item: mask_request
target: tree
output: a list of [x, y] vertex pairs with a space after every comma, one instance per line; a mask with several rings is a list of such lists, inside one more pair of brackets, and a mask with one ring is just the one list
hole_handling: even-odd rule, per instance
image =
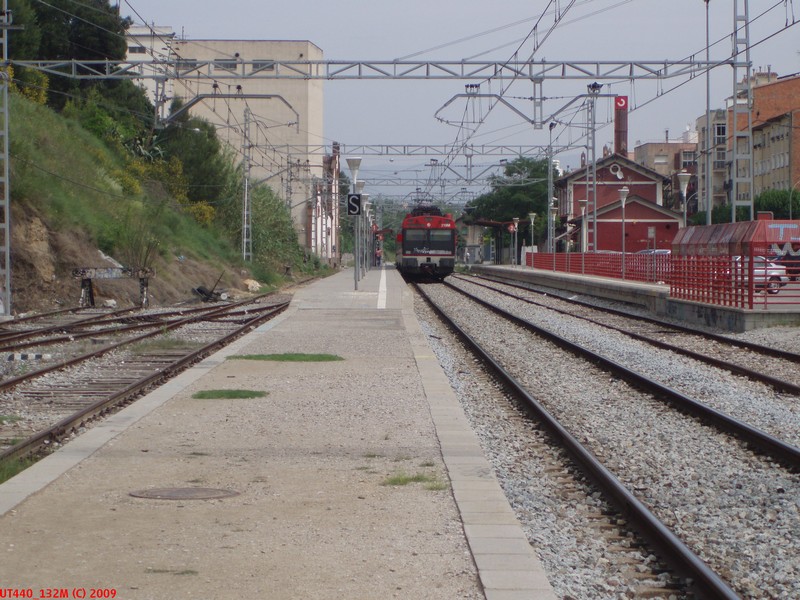
[[491, 191], [478, 197], [467, 203], [466, 208], [468, 215], [465, 221], [470, 222], [483, 219], [501, 222], [510, 222], [515, 217], [519, 218], [521, 224], [529, 223], [529, 213], [534, 212], [539, 216], [535, 221], [536, 232], [543, 232], [546, 227], [546, 216], [548, 208], [547, 187], [547, 160], [536, 160], [528, 158], [519, 158], [506, 165], [502, 177], [493, 177], [491, 181]]
[[[176, 119], [169, 121], [168, 125], [158, 133], [153, 143], [163, 154], [164, 158], [178, 158], [183, 165], [183, 174], [192, 184], [188, 191], [188, 198], [191, 203], [203, 201], [213, 204], [221, 200], [225, 193], [224, 187], [219, 184], [233, 175], [232, 161], [223, 151], [222, 144], [218, 137], [214, 125], [204, 119], [191, 116], [185, 111]], [[179, 99], [171, 106], [174, 114], [183, 104]]]
[[[78, 2], [67, 0], [50, 0], [46, 3], [27, 0], [9, 0], [9, 6], [14, 12], [14, 25], [22, 25], [24, 29], [9, 34], [9, 54], [12, 59], [69, 60], [123, 60], [127, 52], [125, 33], [130, 24], [129, 19], [122, 19], [107, 0], [85, 0]], [[121, 87], [124, 91], [117, 96], [124, 101], [121, 107], [131, 110], [139, 110], [140, 99], [134, 97], [143, 96], [143, 92], [131, 82], [81, 81], [67, 77], [54, 77], [49, 81], [50, 91], [47, 102], [52, 108], [61, 109], [71, 97], [82, 96], [86, 90], [94, 88], [109, 89]], [[129, 98], [134, 98], [132, 106], [127, 103]]]

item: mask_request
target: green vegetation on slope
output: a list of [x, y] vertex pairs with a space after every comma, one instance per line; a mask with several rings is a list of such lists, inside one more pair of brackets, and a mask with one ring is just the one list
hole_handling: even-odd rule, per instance
[[[167, 160], [136, 156], [116, 137], [101, 127], [89, 131], [81, 124], [94, 107], [91, 103], [69, 104], [61, 114], [13, 93], [10, 99], [11, 202], [13, 222], [23, 223], [35, 217], [49, 231], [45, 243], [64, 238], [82, 239], [129, 268], [155, 268], [160, 277], [167, 275], [166, 267], [178, 260], [200, 261], [218, 272], [247, 274], [266, 284], [279, 285], [285, 264], [292, 265], [295, 272], [313, 268], [315, 263], [305, 263], [286, 206], [268, 187], [251, 188], [253, 240], [253, 262], [245, 264], [241, 258], [241, 204], [243, 196], [241, 170], [220, 150], [228, 165], [213, 184], [218, 188], [215, 202], [192, 202], [184, 192], [191, 182], [186, 180], [181, 161], [176, 156]], [[32, 271], [31, 240], [12, 239], [12, 286], [23, 287], [18, 274]], [[53, 277], [68, 277], [71, 268], [98, 264], [80, 264], [81, 251], [75, 250], [73, 257], [61, 252], [64, 264], [56, 265]], [[194, 285], [213, 285], [213, 281], [194, 281]]]

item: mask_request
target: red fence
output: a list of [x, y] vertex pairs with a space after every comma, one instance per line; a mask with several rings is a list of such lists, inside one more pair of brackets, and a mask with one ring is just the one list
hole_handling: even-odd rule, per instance
[[[788, 261], [771, 256], [768, 247], [755, 244], [748, 249], [757, 253], [740, 256], [689, 256], [662, 254], [626, 254], [624, 280], [669, 284], [671, 297], [695, 302], [750, 309], [767, 308], [800, 309], [800, 256], [785, 255]], [[549, 271], [623, 279], [623, 255], [619, 253], [526, 253], [526, 265]]]
[[[616, 252], [610, 253], [548, 253], [526, 254], [526, 264], [535, 268], [560, 272], [615, 278], [623, 278], [623, 254]], [[669, 283], [671, 270], [670, 256], [662, 254], [649, 254], [625, 253], [625, 268], [624, 279], [634, 281], [654, 283]]]

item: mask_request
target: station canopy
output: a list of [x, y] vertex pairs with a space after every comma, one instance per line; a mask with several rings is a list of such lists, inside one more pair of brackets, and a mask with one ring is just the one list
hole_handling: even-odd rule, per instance
[[679, 230], [672, 243], [672, 256], [746, 256], [784, 254], [793, 249], [800, 247], [800, 221], [760, 219], [762, 220], [701, 226], [691, 226]]

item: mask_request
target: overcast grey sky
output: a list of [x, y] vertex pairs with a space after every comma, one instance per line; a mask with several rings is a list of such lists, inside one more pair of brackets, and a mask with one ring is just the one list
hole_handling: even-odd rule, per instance
[[[307, 39], [323, 49], [325, 60], [386, 60], [410, 57], [419, 60], [451, 60], [456, 59], [507, 60], [520, 45], [548, 5], [548, 0], [401, 0], [341, 0], [337, 1], [299, 0], [279, 2], [244, 0], [121, 0], [121, 12], [138, 22], [167, 26], [191, 39]], [[590, 60], [651, 61], [686, 58], [693, 54], [705, 59], [705, 0], [577, 0], [551, 35], [542, 41], [555, 17], [545, 16], [538, 28], [540, 47], [534, 57], [551, 61]], [[325, 87], [325, 144], [334, 140], [349, 144], [446, 144], [455, 142], [457, 130], [433, 117], [455, 95], [465, 92], [463, 81], [327, 81]], [[660, 87], [648, 82], [619, 83], [602, 90], [630, 97], [629, 147], [642, 142], [675, 138], [705, 112], [705, 79], [704, 75], [663, 94], [682, 80], [668, 80]], [[751, 43], [770, 38], [751, 49], [753, 67], [770, 67], [781, 75], [800, 72], [800, 27], [795, 26], [773, 35], [800, 17], [800, 0], [750, 0]], [[497, 107], [473, 137], [475, 144], [547, 145], [549, 129], [536, 130], [510, 110]], [[721, 60], [731, 55], [734, 0], [709, 0], [711, 40], [711, 58]], [[546, 116], [586, 90], [587, 81], [546, 81], [543, 86]], [[721, 107], [732, 91], [732, 68], [723, 65], [712, 72], [712, 108]], [[507, 93], [510, 102], [532, 117], [530, 83], [515, 83]], [[417, 168], [423, 162], [418, 158], [381, 165], [364, 163], [363, 169]], [[568, 143], [582, 134], [579, 128], [568, 130], [558, 126], [556, 143]], [[605, 127], [597, 133], [598, 151], [613, 139], [612, 127]], [[563, 166], [576, 165], [580, 150], [560, 155]], [[598, 121], [610, 118], [610, 102], [598, 102]], [[444, 117], [461, 117], [464, 101], [455, 101]], [[520, 48], [519, 57], [528, 58], [533, 52], [532, 37]], [[501, 87], [496, 83], [480, 92], [497, 94]], [[564, 10], [571, 0], [554, 2]]]

